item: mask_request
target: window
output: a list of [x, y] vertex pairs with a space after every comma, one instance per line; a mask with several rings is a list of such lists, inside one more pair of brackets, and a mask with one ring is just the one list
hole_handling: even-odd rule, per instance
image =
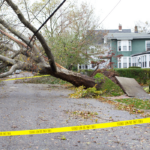
[[85, 65], [85, 69], [88, 69], [88, 65]]
[[118, 68], [121, 68], [121, 58], [118, 58]]
[[146, 41], [146, 51], [150, 51], [150, 41]]
[[[122, 58], [118, 58], [118, 68], [127, 68], [131, 66], [131, 57], [120, 57]], [[133, 63], [133, 58], [132, 61]]]
[[129, 58], [129, 67], [131, 67], [131, 58]]
[[141, 66], [143, 69], [143, 56], [141, 56]]
[[95, 64], [92, 64], [92, 68], [96, 67], [95, 66]]
[[131, 51], [131, 41], [127, 41], [129, 42], [129, 51]]
[[118, 46], [120, 52], [121, 50], [121, 41], [118, 41]]
[[141, 57], [138, 57], [138, 66], [141, 67]]
[[123, 68], [127, 68], [127, 57], [123, 57]]
[[143, 55], [142, 57], [142, 68], [144, 68], [145, 67], [144, 62], [145, 62], [144, 57]]
[[123, 40], [122, 41], [118, 41], [118, 51], [131, 51], [131, 41], [127, 41]]
[[145, 67], [147, 67], [147, 58], [145, 54]]

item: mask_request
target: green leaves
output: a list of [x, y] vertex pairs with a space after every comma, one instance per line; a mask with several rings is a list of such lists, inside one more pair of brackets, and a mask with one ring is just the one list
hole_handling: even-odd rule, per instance
[[61, 140], [66, 140], [66, 138], [63, 134], [61, 137]]
[[79, 98], [88, 97], [89, 98], [98, 97], [104, 93], [106, 91], [100, 91], [102, 90], [98, 91], [96, 88], [96, 84], [94, 87], [86, 89], [84, 89], [84, 86], [79, 86], [81, 87], [76, 88], [76, 92], [72, 94], [70, 94], [70, 97], [73, 98]]

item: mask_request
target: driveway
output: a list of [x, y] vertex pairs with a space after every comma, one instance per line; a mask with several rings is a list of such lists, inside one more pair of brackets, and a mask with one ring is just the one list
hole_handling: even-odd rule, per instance
[[[0, 131], [10, 131], [25, 130], [36, 129], [51, 128], [71, 126], [81, 125], [110, 122], [115, 121], [119, 121], [141, 118], [140, 115], [128, 114], [130, 113], [126, 111], [116, 110], [113, 105], [101, 102], [95, 99], [74, 99], [68, 98], [68, 94], [72, 93], [73, 91], [66, 89], [62, 87], [52, 87], [51, 85], [31, 84], [14, 84], [14, 81], [9, 81], [4, 83], [6, 85], [0, 87]], [[150, 148], [150, 124], [143, 124], [139, 125], [111, 128], [92, 130], [72, 132], [60, 133], [46, 134], [36, 135], [30, 135], [7, 137], [0, 137], [0, 149], [3, 150], [49, 150], [53, 149], [68, 150], [84, 149], [89, 150], [98, 150], [102, 149], [107, 150], [142, 150], [140, 149], [149, 150]], [[84, 118], [81, 116], [75, 115], [78, 111], [82, 112], [86, 111], [96, 113], [99, 115], [92, 116], [91, 118]], [[62, 141], [61, 137], [65, 137], [67, 139]]]

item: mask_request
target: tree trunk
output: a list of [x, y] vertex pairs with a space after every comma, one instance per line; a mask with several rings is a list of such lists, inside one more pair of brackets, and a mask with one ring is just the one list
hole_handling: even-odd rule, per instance
[[[71, 71], [60, 67], [57, 67], [57, 72], [58, 73], [54, 73], [49, 66], [46, 66], [45, 68], [44, 66], [40, 72], [42, 74], [49, 74], [53, 76], [61, 79], [71, 83], [75, 86], [78, 87], [83, 85], [85, 88], [94, 87], [96, 83], [95, 84], [95, 79], [86, 75], [82, 75], [82, 74]], [[100, 83], [96, 85], [96, 88], [99, 89], [101, 85], [101, 83]], [[57, 64], [55, 65], [57, 66]]]

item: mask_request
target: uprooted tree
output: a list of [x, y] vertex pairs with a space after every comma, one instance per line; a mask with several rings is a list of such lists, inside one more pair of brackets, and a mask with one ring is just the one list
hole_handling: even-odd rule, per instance
[[[84, 85], [86, 88], [95, 86], [95, 79], [92, 78], [82, 74], [71, 71], [68, 70], [55, 62], [54, 57], [49, 46], [47, 42], [43, 36], [40, 32], [35, 33], [38, 30], [31, 23], [31, 22], [27, 20], [20, 10], [16, 4], [11, 1], [13, 0], [5, 0], [4, 4], [5, 3], [10, 6], [14, 13], [16, 14], [20, 25], [20, 23], [30, 30], [32, 33], [36, 34], [35, 37], [30, 43], [31, 35], [29, 38], [29, 35], [20, 33], [14, 26], [12, 22], [12, 25], [6, 21], [4, 16], [0, 18], [0, 41], [0, 52], [1, 50], [0, 57], [0, 69], [3, 68], [10, 67], [9, 71], [0, 74], [0, 78], [2, 78], [12, 74], [16, 69], [20, 69], [29, 71], [33, 71], [38, 72], [41, 74], [49, 74], [53, 76], [64, 80], [69, 82], [78, 87], [79, 86]], [[10, 40], [17, 44], [18, 48], [17, 51], [13, 49], [12, 42], [7, 42]], [[101, 84], [102, 83], [98, 83], [96, 88], [99, 88]], [[35, 43], [36, 37], [39, 43]], [[40, 42], [40, 47], [39, 45]]]

